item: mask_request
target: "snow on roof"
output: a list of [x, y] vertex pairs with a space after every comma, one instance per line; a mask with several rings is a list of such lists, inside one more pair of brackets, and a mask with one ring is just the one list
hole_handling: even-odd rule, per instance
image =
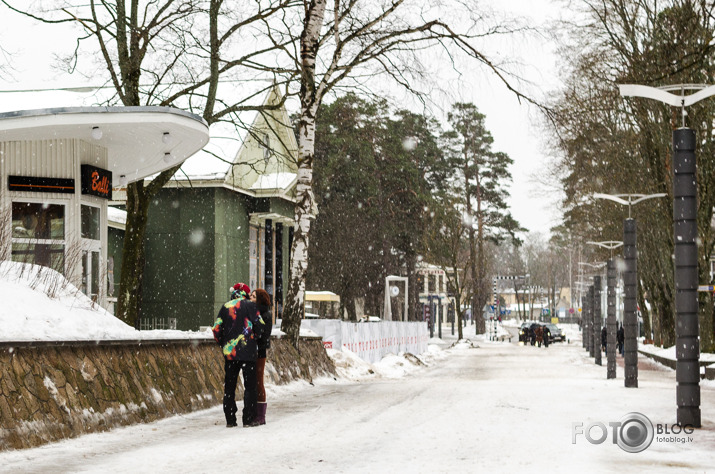
[[336, 294], [332, 292], [328, 291], [305, 291], [305, 301], [335, 301], [340, 302], [340, 297]]
[[120, 224], [125, 225], [127, 220], [127, 211], [115, 207], [109, 206], [107, 207], [108, 213], [108, 221]]
[[180, 172], [176, 173], [175, 179], [223, 179], [228, 172], [240, 149], [248, 135], [248, 131], [257, 117], [257, 111], [247, 111], [236, 115], [236, 124], [228, 122], [219, 122], [212, 124], [209, 128], [210, 142], [201, 150], [184, 162]]
[[251, 186], [250, 190], [261, 190], [282, 189], [286, 189], [294, 182], [297, 177], [297, 173], [285, 172], [278, 172], [259, 176], [255, 183]]
[[4, 301], [0, 309], [0, 341], [81, 340], [85, 341], [131, 339], [192, 338], [202, 337], [211, 338], [211, 334], [186, 331], [169, 330], [139, 331], [126, 324], [95, 303], [56, 271], [42, 266], [5, 261], [0, 264], [0, 300]]
[[4, 87], [0, 94], [0, 113], [13, 111], [70, 107], [106, 105], [116, 105], [116, 102], [109, 102], [114, 89], [105, 89], [87, 88], [67, 86], [64, 90], [60, 87], [54, 90], [45, 90], [41, 88], [48, 88], [47, 84], [37, 84], [36, 88], [31, 85], [26, 85], [22, 88], [14, 87]]
[[[175, 179], [219, 179], [224, 178], [245, 140], [257, 114], [256, 110], [248, 110], [226, 115], [225, 121], [212, 124], [209, 129], [210, 141], [204, 148], [185, 161], [181, 169], [176, 175]], [[82, 84], [72, 84], [68, 83], [46, 91], [47, 84], [23, 84], [22, 88], [15, 86], [4, 86], [0, 93], [0, 113], [37, 109], [105, 105], [118, 105], [114, 89], [110, 87], [99, 88]], [[270, 93], [272, 82], [253, 79], [252, 81], [234, 81], [220, 82], [217, 97], [216, 111], [232, 105], [243, 107], [256, 107], [262, 105]]]

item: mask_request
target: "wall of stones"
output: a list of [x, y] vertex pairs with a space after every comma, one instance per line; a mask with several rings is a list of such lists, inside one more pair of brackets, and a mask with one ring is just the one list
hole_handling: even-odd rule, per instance
[[[211, 339], [195, 340], [127, 341], [109, 341], [94, 343], [4, 343], [0, 345], [0, 450], [27, 448], [87, 433], [109, 430], [113, 427], [152, 421], [165, 417], [221, 405], [223, 393], [223, 358], [219, 348]], [[302, 339], [297, 352], [286, 340], [272, 339], [266, 366], [266, 383], [283, 384], [299, 379], [311, 380], [315, 377], [336, 375], [334, 365], [325, 352], [320, 339]], [[238, 386], [237, 399], [242, 398], [242, 387]]]

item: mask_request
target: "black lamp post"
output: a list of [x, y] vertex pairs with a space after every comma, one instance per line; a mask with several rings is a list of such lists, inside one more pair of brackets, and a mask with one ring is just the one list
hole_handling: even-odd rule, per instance
[[[673, 213], [675, 284], [676, 338], [676, 381], [677, 424], [684, 426], [701, 427], [700, 395], [698, 298], [697, 225], [696, 219], [697, 213], [696, 156], [695, 157], [696, 142], [695, 131], [685, 127], [686, 107], [715, 94], [715, 86], [689, 85], [678, 85], [661, 88], [629, 84], [619, 86], [620, 95], [647, 98], [657, 100], [671, 106], [681, 108], [682, 127], [673, 131], [672, 139], [673, 147]], [[698, 90], [686, 97], [685, 90]], [[670, 94], [671, 90], [679, 91], [680, 95]]]
[[[623, 318], [624, 332], [624, 347], [625, 387], [638, 387], [638, 371], [637, 364], [638, 360], [637, 345], [638, 330], [637, 309], [637, 293], [638, 289], [637, 264], [637, 230], [636, 221], [631, 216], [631, 206], [648, 199], [666, 196], [665, 192], [647, 195], [639, 194], [622, 194], [614, 195], [597, 193], [592, 196], [598, 199], [606, 199], [628, 206], [628, 218], [624, 220], [623, 229], [623, 244], [624, 268], [623, 272], [624, 288], [624, 314]], [[608, 345], [611, 345], [611, 328], [609, 324], [608, 333]], [[613, 376], [615, 379], [615, 355], [614, 353], [613, 368]], [[613, 337], [615, 343], [615, 326]]]

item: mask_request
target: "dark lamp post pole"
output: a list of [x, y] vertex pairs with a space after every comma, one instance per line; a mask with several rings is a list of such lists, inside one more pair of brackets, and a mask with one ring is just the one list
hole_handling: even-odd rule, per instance
[[[637, 306], [637, 285], [638, 281], [637, 272], [636, 221], [631, 216], [631, 209], [633, 205], [648, 199], [666, 196], [665, 192], [647, 195], [641, 194], [622, 194], [614, 195], [595, 193], [593, 197], [599, 199], [606, 199], [628, 206], [628, 218], [624, 220], [623, 229], [623, 245], [624, 267], [623, 273], [624, 287], [624, 313], [623, 317], [625, 382], [625, 387], [638, 387], [638, 370], [637, 365], [638, 361], [637, 344], [638, 331]], [[611, 330], [616, 331], [617, 328], [608, 327], [609, 346], [611, 335]], [[615, 378], [615, 366], [613, 372]]]
[[[654, 99], [672, 106], [681, 108], [682, 128], [673, 131], [672, 139], [673, 149], [673, 217], [674, 243], [676, 335], [676, 382], [677, 423], [682, 426], [701, 427], [700, 395], [698, 298], [697, 223], [696, 144], [695, 131], [685, 127], [686, 107], [715, 94], [715, 86], [689, 85], [678, 85], [661, 88], [630, 84], [619, 86], [620, 94], [624, 96], [633, 96]], [[685, 90], [698, 90], [694, 93], [685, 96]], [[680, 91], [680, 95], [670, 94], [670, 90]]]

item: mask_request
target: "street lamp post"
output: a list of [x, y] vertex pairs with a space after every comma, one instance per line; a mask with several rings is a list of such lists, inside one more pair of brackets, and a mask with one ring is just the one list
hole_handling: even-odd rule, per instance
[[[590, 357], [594, 358], [596, 364], [601, 365], [600, 335], [601, 323], [602, 319], [601, 312], [602, 307], [601, 300], [601, 275], [593, 276], [594, 283], [589, 289], [589, 294], [587, 298], [590, 307], [587, 315], [588, 321], [588, 332], [583, 335], [588, 339], [587, 346]], [[578, 262], [579, 265], [585, 265], [597, 269], [603, 268], [606, 262], [596, 262], [592, 263], [584, 262]], [[611, 245], [616, 243], [610, 241], [605, 242], [589, 242], [587, 243], [598, 245]]]
[[588, 331], [583, 335], [586, 339], [586, 345], [588, 350], [588, 354], [591, 358], [596, 356], [595, 349], [593, 346], [593, 328], [596, 314], [594, 306], [593, 295], [595, 291], [595, 285], [588, 286], [588, 296], [585, 298], [588, 302]]
[[[624, 313], [623, 317], [624, 335], [624, 381], [625, 387], [638, 387], [638, 370], [637, 365], [638, 361], [637, 342], [638, 333], [637, 304], [638, 279], [637, 274], [637, 228], [636, 221], [631, 216], [631, 209], [633, 205], [652, 198], [665, 197], [666, 193], [659, 193], [647, 195], [639, 194], [623, 194], [613, 195], [597, 193], [592, 196], [598, 199], [606, 199], [628, 206], [628, 218], [624, 220], [623, 229], [623, 244], [624, 268], [623, 272], [624, 288]], [[609, 326], [608, 345], [611, 345], [611, 330]], [[614, 355], [614, 378], [615, 376], [615, 353]]]
[[607, 309], [606, 313], [607, 341], [606, 347], [607, 367], [607, 379], [616, 379], [616, 354], [617, 336], [616, 338], [617, 329], [616, 306], [616, 290], [618, 275], [615, 258], [608, 259], [607, 270]]
[[[584, 315], [582, 318], [584, 325], [583, 330], [584, 348], [588, 350], [590, 357], [595, 357], [595, 350], [598, 345], [594, 345], [595, 309], [595, 305], [593, 304], [594, 288], [594, 284], [591, 284], [588, 289], [585, 300], [584, 307]], [[591, 263], [587, 262], [578, 262], [578, 266], [588, 266], [597, 269], [601, 268], [607, 263], [603, 262], [595, 262]], [[585, 310], [587, 306], [589, 310]]]
[[[700, 392], [699, 347], [697, 243], [697, 198], [695, 146], [696, 142], [695, 131], [685, 127], [685, 108], [715, 94], [715, 86], [691, 85], [679, 85], [661, 88], [630, 84], [619, 86], [620, 95], [653, 99], [681, 109], [682, 127], [673, 131], [673, 207], [676, 333], [676, 381], [677, 424], [684, 426], [701, 427]], [[698, 91], [685, 97], [685, 89]], [[670, 94], [668, 90], [678, 90], [680, 95]]]
[[593, 320], [593, 332], [594, 358], [594, 362], [598, 365], [602, 365], [601, 356], [601, 343], [600, 338], [602, 319], [603, 321], [602, 312], [602, 303], [601, 299], [602, 287], [602, 279], [601, 275], [596, 275], [594, 278], [593, 310], [594, 315]]
[[[607, 299], [606, 304], [607, 312], [606, 325], [607, 337], [606, 346], [610, 344], [609, 340], [613, 338], [613, 345], [610, 347], [614, 347], [616, 335], [615, 306], [615, 266], [613, 262], [613, 250], [623, 245], [623, 242], [615, 241], [603, 241], [601, 242], [587, 242], [587, 243], [609, 249], [611, 252], [611, 257], [607, 263], [607, 270], [606, 277], [607, 286], [606, 293]], [[598, 280], [599, 284], [597, 290], [599, 298], [598, 301], [598, 323], [595, 328], [594, 339], [598, 349], [595, 354], [595, 363], [602, 366], [601, 359], [602, 331], [601, 329], [603, 321], [601, 306], [602, 305], [601, 292], [601, 278], [599, 275]], [[607, 378], [615, 378], [616, 362], [614, 352], [612, 358], [608, 357], [608, 351], [606, 347], [607, 357]], [[608, 274], [612, 271], [614, 275], [612, 280]]]

